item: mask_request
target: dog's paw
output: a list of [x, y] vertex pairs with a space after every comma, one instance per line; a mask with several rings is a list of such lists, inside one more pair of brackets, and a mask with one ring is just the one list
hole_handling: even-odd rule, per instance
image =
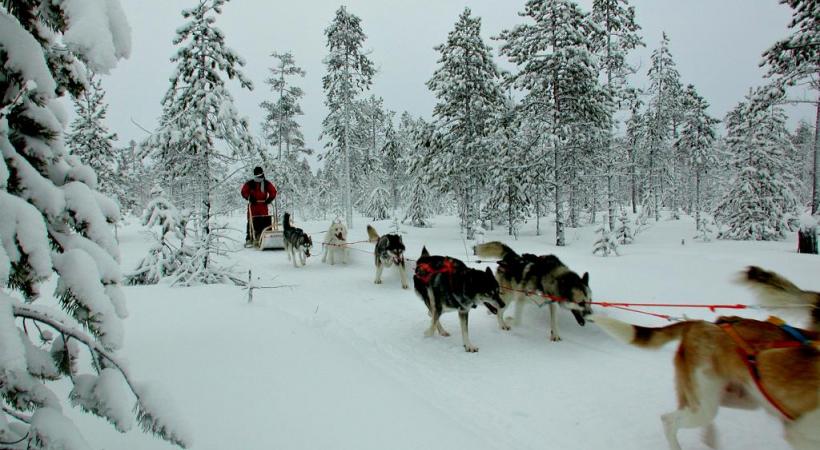
[[562, 340], [560, 336], [559, 335], [555, 333], [551, 333], [550, 340], [553, 342], [558, 342]]
[[505, 323], [506, 324], [500, 325], [500, 329], [504, 331], [509, 331], [511, 330], [511, 326], [510, 325]]
[[427, 337], [432, 337], [434, 333], [434, 330], [432, 329], [428, 329], [424, 332], [424, 336]]
[[449, 337], [450, 335], [450, 333], [445, 330], [441, 330], [440, 333], [441, 336], [445, 337]]
[[465, 345], [464, 347], [467, 353], [474, 353], [479, 351], [478, 347], [470, 345]]
[[404, 289], [409, 289], [409, 286], [405, 284], [403, 284], [402, 287]]
[[375, 282], [373, 283], [378, 284], [382, 284], [382, 280], [378, 279], [377, 279], [373, 281]]

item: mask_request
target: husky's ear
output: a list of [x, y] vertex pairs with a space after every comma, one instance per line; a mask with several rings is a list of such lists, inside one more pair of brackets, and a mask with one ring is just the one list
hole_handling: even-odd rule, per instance
[[582, 280], [584, 284], [589, 285], [589, 276], [588, 272], [585, 272], [582, 277]]
[[493, 272], [490, 267], [487, 267], [485, 271], [485, 272], [491, 276], [493, 276]]
[[421, 257], [429, 257], [430, 255], [427, 249], [426, 250], [426, 246], [423, 246], [421, 253]]

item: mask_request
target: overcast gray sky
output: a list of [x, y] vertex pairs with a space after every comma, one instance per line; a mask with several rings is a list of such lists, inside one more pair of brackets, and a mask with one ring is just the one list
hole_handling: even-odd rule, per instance
[[[692, 83], [711, 104], [711, 113], [720, 118], [740, 100], [750, 87], [763, 83], [763, 70], [758, 67], [762, 51], [787, 34], [791, 10], [774, 0], [632, 0], [647, 48], [635, 51], [632, 60], [642, 68], [634, 81], [641, 87], [646, 85], [645, 75], [651, 51], [657, 45], [664, 30], [670, 36], [672, 53], [684, 83]], [[387, 107], [400, 113], [405, 110], [417, 116], [430, 117], [435, 100], [424, 85], [435, 69], [438, 54], [432, 48], [443, 42], [465, 5], [482, 18], [482, 31], [490, 45], [497, 49], [497, 42], [488, 39], [522, 21], [517, 15], [526, 0], [351, 0], [344, 3], [349, 11], [359, 16], [367, 37], [366, 46], [378, 70], [372, 92], [384, 98]], [[298, 64], [308, 72], [300, 83], [306, 94], [302, 103], [305, 115], [300, 119], [309, 146], [320, 150], [321, 122], [326, 114], [321, 83], [325, 70], [322, 61], [326, 54], [324, 31], [341, 3], [337, 0], [274, 1], [234, 0], [226, 5], [216, 24], [225, 32], [227, 43], [247, 61], [244, 72], [255, 84], [254, 92], [241, 91], [235, 82], [231, 86], [239, 111], [250, 119], [254, 133], [259, 133], [262, 114], [258, 103], [273, 96], [264, 82], [273, 59], [269, 55], [274, 51], [292, 51]], [[121, 0], [132, 28], [133, 50], [131, 58], [123, 62], [103, 81], [109, 104], [109, 124], [124, 144], [131, 139], [142, 140], [147, 134], [132, 123], [132, 119], [150, 130], [154, 127], [161, 112], [160, 101], [167, 89], [173, 67], [169, 60], [174, 50], [171, 42], [176, 30], [183, 22], [180, 11], [195, 4], [195, 0]], [[813, 110], [805, 107], [787, 109], [794, 124], [799, 117], [813, 121]], [[578, 1], [587, 12], [591, 7], [592, 0]]]

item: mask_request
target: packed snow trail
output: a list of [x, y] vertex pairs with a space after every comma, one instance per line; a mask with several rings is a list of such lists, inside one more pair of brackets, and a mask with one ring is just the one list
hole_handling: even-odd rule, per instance
[[[171, 394], [195, 435], [195, 448], [377, 449], [458, 448], [493, 449], [657, 449], [666, 447], [659, 416], [675, 408], [671, 345], [655, 352], [617, 344], [593, 325], [580, 328], [568, 312], [560, 312], [562, 343], [551, 343], [547, 337], [547, 309], [531, 306], [525, 311], [523, 324], [503, 333], [482, 307], [470, 314], [471, 338], [481, 351], [470, 355], [462, 349], [457, 314], [444, 314], [442, 322], [452, 337], [422, 337], [429, 320], [424, 306], [411, 290], [402, 290], [395, 270], [385, 270], [383, 285], [373, 284], [374, 269], [369, 244], [357, 244], [349, 265], [325, 266], [315, 254], [304, 268], [294, 269], [283, 252], [238, 251], [234, 256], [239, 271], [253, 266], [258, 285], [288, 285], [292, 287], [254, 291], [254, 302], [247, 304], [247, 291], [231, 286], [207, 286], [184, 289], [163, 285], [127, 288], [131, 316], [126, 323], [126, 355], [141, 378], [152, 378]], [[730, 280], [749, 263], [779, 271], [807, 289], [820, 289], [815, 277], [820, 261], [794, 253], [791, 243], [688, 242], [694, 226], [690, 221], [657, 223], [614, 259], [591, 256], [594, 228], [568, 230], [569, 247], [559, 249], [545, 244], [550, 239], [526, 233], [516, 242], [497, 232], [485, 238], [504, 240], [518, 250], [559, 255], [573, 270], [590, 272], [594, 298], [604, 300], [731, 303], [753, 303], [753, 294]], [[777, 420], [760, 411], [723, 410], [716, 421], [724, 449], [787, 449]], [[406, 228], [407, 257], [415, 258], [424, 244], [433, 252], [468, 260], [453, 218], [439, 218], [436, 229]], [[95, 430], [87, 434], [96, 447], [156, 449], [169, 447], [138, 432], [121, 436], [99, 421], [76, 413], [78, 425]], [[120, 234], [126, 270], [140, 258], [148, 245], [135, 227], [126, 227]], [[658, 326], [665, 322], [628, 312], [602, 311], [627, 321]], [[679, 434], [685, 450], [705, 449], [696, 430]], [[717, 316], [707, 311], [686, 310], [687, 316], [711, 319]], [[327, 222], [299, 223], [306, 231], [320, 231]], [[364, 238], [364, 225], [350, 232], [350, 242]], [[380, 233], [389, 232], [388, 223], [375, 224]], [[652, 310], [680, 316], [682, 310]], [[744, 316], [766, 315], [744, 310]]]

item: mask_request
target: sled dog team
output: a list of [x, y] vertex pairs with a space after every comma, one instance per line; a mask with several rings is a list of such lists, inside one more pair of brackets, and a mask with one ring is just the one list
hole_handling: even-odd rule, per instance
[[[439, 321], [442, 312], [458, 311], [464, 348], [468, 353], [479, 350], [469, 339], [468, 312], [482, 303], [497, 317], [499, 329], [508, 330], [512, 324], [520, 324], [523, 304], [533, 293], [550, 299], [550, 339], [560, 341], [556, 312], [559, 307], [569, 310], [582, 327], [589, 319], [616, 339], [643, 348], [657, 348], [669, 342], [680, 341], [674, 360], [678, 409], [661, 417], [670, 450], [681, 450], [676, 431], [682, 428], [704, 428], [703, 442], [714, 449], [717, 442], [713, 421], [720, 407], [747, 409], [763, 408], [783, 420], [785, 440], [796, 450], [820, 450], [820, 293], [802, 290], [778, 274], [752, 266], [744, 272], [741, 281], [755, 290], [765, 305], [786, 307], [798, 305], [808, 307], [810, 324], [807, 329], [798, 329], [774, 319], [763, 321], [731, 316], [718, 318], [715, 322], [688, 320], [657, 328], [636, 326], [609, 317], [592, 314], [588, 273], [578, 276], [554, 255], [519, 254], [500, 242], [489, 242], [473, 247], [475, 256], [497, 259], [497, 271], [472, 269], [459, 259], [431, 254], [423, 247], [413, 275], [413, 289], [426, 305], [431, 321], [424, 335], [450, 336]], [[372, 226], [367, 226], [369, 241], [374, 243], [375, 283], [380, 284], [384, 268], [397, 267], [403, 289], [408, 287], [403, 241], [399, 234], [379, 235]], [[295, 265], [304, 265], [312, 247], [310, 236], [290, 224], [290, 216], [286, 213], [284, 223], [286, 252]], [[348, 262], [346, 227], [338, 220], [332, 223], [325, 237], [322, 262]], [[515, 303], [512, 321], [504, 316], [505, 309]]]

